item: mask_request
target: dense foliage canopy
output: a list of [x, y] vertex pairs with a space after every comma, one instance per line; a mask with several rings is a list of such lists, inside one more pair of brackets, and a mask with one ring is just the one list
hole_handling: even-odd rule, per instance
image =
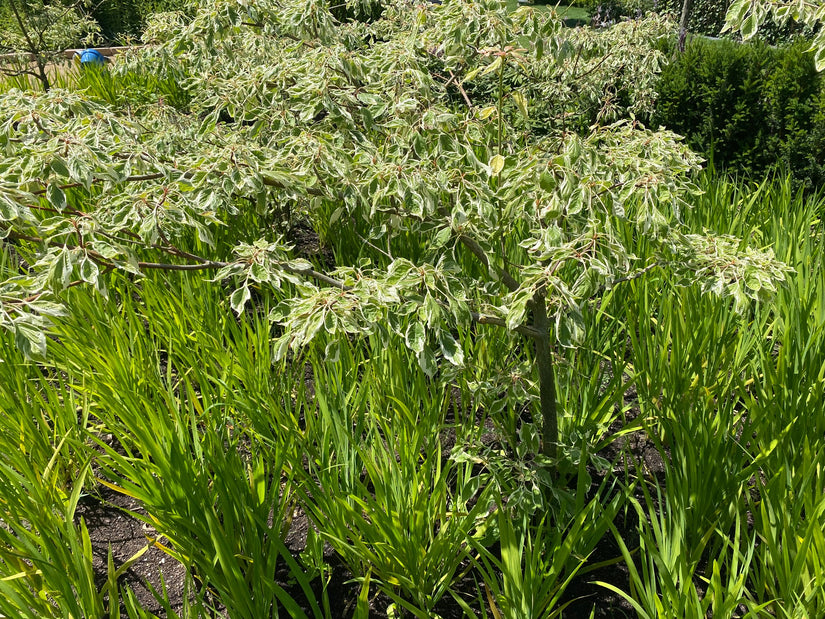
[[657, 17], [597, 30], [563, 28], [555, 13], [491, 1], [329, 3], [316, 0], [201, 0], [183, 12], [157, 16], [146, 34], [146, 45], [104, 67], [81, 68], [43, 93], [0, 82], [0, 616], [13, 617], [453, 617], [541, 618], [630, 616], [680, 619], [823, 616], [825, 607], [825, 301], [823, 201], [794, 191], [790, 182], [735, 183], [706, 169], [677, 135], [638, 122], [651, 109], [662, 38], [676, 29]]
[[[672, 26], [658, 18], [620, 23], [609, 30], [565, 29], [553, 13], [488, 2], [356, 4], [334, 11], [318, 0], [207, 1], [201, 4], [194, 20], [175, 13], [160, 15], [146, 33], [147, 46], [122, 63], [125, 71], [146, 69], [179, 81], [190, 97], [188, 109], [176, 109], [162, 99], [134, 110], [99, 104], [75, 92], [11, 92], [1, 97], [0, 231], [24, 256], [29, 269], [2, 284], [0, 322], [30, 355], [44, 355], [48, 317], [60, 311], [60, 290], [84, 282], [106, 293], [106, 273], [118, 269], [138, 275], [148, 269], [209, 270], [212, 277], [232, 282], [231, 307], [241, 313], [257, 286], [294, 286], [294, 298], [271, 316], [284, 328], [275, 345], [275, 357], [309, 342], [322, 330], [330, 334], [401, 333], [427, 373], [435, 372], [438, 355], [459, 366], [465, 357], [454, 334], [474, 322], [500, 325], [533, 338], [540, 356], [550, 350], [550, 338], [566, 347], [581, 339], [581, 305], [616, 284], [665, 265], [706, 290], [734, 297], [741, 308], [748, 297], [768, 296], [786, 271], [770, 252], [744, 246], [736, 239], [683, 234], [679, 215], [699, 161], [671, 132], [648, 130], [630, 117], [650, 106], [654, 75], [663, 60], [655, 44]], [[364, 229], [365, 254], [355, 263], [321, 268], [291, 254], [285, 217], [304, 217], [327, 230], [344, 225]], [[252, 207], [270, 226], [229, 248], [214, 245], [214, 231]], [[656, 262], [641, 262], [625, 245], [639, 234], [659, 248]], [[541, 382], [544, 413], [554, 402], [551, 371]], [[405, 256], [403, 239], [422, 241], [425, 249]]]

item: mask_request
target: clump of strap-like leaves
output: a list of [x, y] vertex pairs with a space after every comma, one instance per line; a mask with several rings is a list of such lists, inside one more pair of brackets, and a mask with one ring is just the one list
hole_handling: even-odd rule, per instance
[[[525, 335], [535, 348], [545, 455], [554, 456], [558, 439], [552, 348], [575, 345], [583, 333], [582, 306], [608, 288], [657, 268], [670, 268], [706, 289], [738, 300], [769, 296], [786, 271], [769, 250], [743, 249], [733, 239], [683, 235], [678, 216], [699, 160], [674, 135], [615, 118], [646, 109], [653, 97], [653, 79], [663, 59], [654, 44], [671, 26], [657, 19], [623, 23], [603, 32], [565, 29], [555, 15], [493, 1], [356, 5], [335, 14], [320, 0], [202, 0], [193, 20], [173, 13], [158, 17], [145, 35], [147, 44], [123, 65], [180, 77], [191, 98], [191, 110], [179, 111], [161, 103], [127, 111], [105, 107], [72, 92], [10, 93], [0, 99], [0, 234], [28, 258], [28, 269], [0, 284], [0, 325], [15, 331], [20, 346], [31, 355], [45, 354], [47, 318], [60, 311], [60, 291], [83, 282], [105, 292], [107, 271], [192, 270], [232, 282], [231, 307], [241, 313], [256, 286], [287, 286], [291, 300], [271, 315], [283, 328], [273, 347], [276, 358], [308, 343], [317, 335], [400, 334], [427, 373], [435, 372], [440, 359], [459, 366], [466, 360], [456, 331], [477, 324], [495, 325]], [[326, 226], [352, 226], [362, 220], [371, 230], [363, 245], [374, 250], [374, 261], [320, 268], [294, 256], [286, 240], [271, 231], [226, 249], [196, 253], [188, 241], [195, 233], [203, 247], [212, 247], [214, 230], [250, 207], [265, 212], [332, 213]], [[641, 262], [625, 245], [627, 225], [659, 248], [656, 262]], [[411, 256], [399, 252], [398, 238], [417, 238], [424, 249]]]

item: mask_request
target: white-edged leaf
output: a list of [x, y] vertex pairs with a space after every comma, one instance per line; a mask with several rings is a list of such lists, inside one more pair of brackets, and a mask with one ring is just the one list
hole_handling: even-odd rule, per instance
[[325, 363], [330, 364], [336, 363], [340, 360], [341, 345], [338, 337], [334, 337], [330, 342], [328, 342], [325, 348]]
[[416, 356], [420, 367], [428, 377], [433, 377], [436, 371], [437, 367], [435, 355], [430, 348], [425, 346], [423, 350]]
[[10, 221], [16, 219], [19, 213], [19, 209], [17, 203], [7, 196], [0, 194], [0, 221]]
[[572, 308], [565, 312], [559, 312], [556, 316], [556, 336], [557, 340], [561, 346], [570, 348], [578, 345], [583, 341], [585, 334], [585, 326], [583, 317], [580, 311], [576, 308]]
[[251, 294], [248, 285], [244, 285], [233, 292], [230, 298], [230, 305], [235, 312], [240, 315], [243, 310], [245, 305], [251, 297]]
[[408, 348], [417, 354], [421, 354], [424, 349], [426, 341], [426, 335], [424, 327], [421, 322], [416, 321], [410, 324], [405, 333], [405, 342]]
[[79, 265], [80, 277], [85, 282], [95, 285], [97, 284], [99, 273], [99, 268], [97, 264], [86, 256], [84, 256], [81, 260]]
[[46, 340], [45, 333], [37, 327], [27, 322], [19, 321], [14, 323], [14, 331], [15, 343], [18, 348], [27, 359], [43, 358], [46, 353]]
[[452, 230], [448, 227], [444, 227], [439, 230], [436, 234], [432, 244], [433, 248], [440, 248], [444, 246], [449, 240], [452, 234]]
[[742, 23], [740, 30], [743, 40], [747, 40], [753, 37], [756, 33], [758, 25], [757, 17], [755, 13], [751, 13]]
[[292, 337], [288, 332], [275, 340], [273, 345], [272, 354], [273, 363], [281, 360], [285, 357], [291, 343]]
[[66, 178], [70, 177], [70, 173], [68, 168], [66, 164], [62, 158], [56, 155], [52, 160], [50, 164], [51, 169], [58, 175]]
[[55, 257], [50, 266], [49, 273], [49, 278], [53, 285], [60, 289], [66, 288], [71, 283], [73, 270], [72, 257], [68, 249], [63, 248]]
[[67, 207], [67, 199], [64, 191], [55, 183], [50, 183], [47, 187], [46, 192], [46, 196], [50, 204], [57, 210], [62, 212]]
[[500, 173], [503, 169], [505, 164], [505, 160], [503, 156], [498, 154], [490, 158], [489, 165], [492, 175], [496, 175]]
[[464, 362], [463, 350], [457, 340], [448, 332], [442, 330], [439, 334], [439, 343], [443, 356], [452, 364], [456, 366], [462, 366]]

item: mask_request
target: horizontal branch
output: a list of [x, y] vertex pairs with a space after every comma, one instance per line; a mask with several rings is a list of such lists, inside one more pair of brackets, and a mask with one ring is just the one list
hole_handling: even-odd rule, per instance
[[[183, 271], [216, 270], [236, 263], [210, 260], [173, 247], [154, 245], [149, 248], [158, 250], [170, 255], [177, 255], [191, 261], [187, 263], [137, 262], [139, 268], [156, 270]], [[78, 249], [83, 249], [89, 256], [105, 266], [113, 266], [109, 261], [95, 252], [75, 245], [23, 234], [12, 229], [7, 225], [0, 224], [0, 229], [8, 230], [7, 238], [14, 240], [21, 240], [36, 243], [44, 243], [51, 247], [58, 247], [71, 250]], [[342, 281], [310, 268], [299, 269], [283, 264], [277, 265], [285, 272], [313, 279], [342, 290], [351, 290], [352, 286], [348, 286]]]
[[[482, 315], [471, 311], [471, 316], [474, 322], [481, 324], [500, 326], [506, 328], [508, 328], [506, 321], [500, 318], [496, 317]], [[519, 333], [538, 340], [542, 335], [540, 331], [529, 325], [520, 325], [515, 328], [515, 331]]]
[[[182, 271], [187, 272], [217, 270], [237, 263], [210, 260], [173, 247], [168, 247], [155, 245], [150, 248], [161, 251], [167, 254], [182, 257], [190, 261], [186, 263], [170, 263], [141, 261], [137, 263], [138, 268], [149, 270]], [[27, 235], [13, 230], [8, 230], [8, 237], [12, 240], [22, 240], [37, 243], [44, 243], [49, 246], [65, 248], [70, 250], [83, 249], [91, 259], [108, 269], [115, 268], [112, 263], [96, 252], [74, 245]], [[278, 267], [285, 272], [316, 281], [344, 291], [354, 290], [352, 286], [347, 285], [343, 281], [310, 268], [295, 268], [279, 262]], [[508, 328], [506, 321], [501, 318], [472, 312], [471, 317], [473, 321], [479, 324], [492, 325]], [[519, 325], [514, 330], [519, 333], [535, 339], [539, 338], [543, 335], [531, 325]], [[5, 227], [0, 224], [0, 228]]]
[[279, 265], [281, 269], [289, 273], [306, 277], [311, 278], [339, 289], [343, 291], [349, 291], [353, 289], [351, 286], [347, 286], [344, 282], [309, 268], [303, 269], [298, 269], [286, 266], [287, 265]]
[[[124, 178], [122, 182], [140, 182], [160, 179], [165, 177], [166, 173], [151, 173], [149, 174], [128, 176]], [[58, 186], [62, 190], [76, 188], [84, 186], [84, 183], [75, 182]], [[43, 189], [41, 190], [33, 191], [31, 195], [42, 195], [46, 193], [47, 189]], [[104, 179], [95, 178], [91, 180], [92, 184], [102, 183]]]
[[663, 266], [663, 263], [655, 262], [626, 276], [611, 280], [599, 286], [593, 294], [588, 299], [592, 299], [599, 296], [608, 288], [624, 282], [631, 281], [639, 278], [655, 268]]
[[[156, 180], [167, 177], [167, 173], [161, 172], [156, 172], [140, 175], [133, 175], [125, 177], [121, 182], [142, 182]], [[274, 188], [285, 189], [294, 189], [279, 181], [269, 177], [263, 176], [262, 181], [263, 185]], [[318, 188], [306, 186], [302, 188], [307, 194], [318, 197], [323, 197], [327, 195], [323, 190]], [[59, 186], [62, 190], [81, 187], [85, 185], [82, 183], [74, 182]], [[185, 179], [190, 179], [195, 174], [191, 171], [181, 173], [181, 178]], [[32, 195], [42, 195], [46, 193], [47, 189], [43, 189], [32, 192]], [[91, 180], [91, 184], [97, 184], [102, 182], [107, 179], [95, 178]]]
[[138, 267], [146, 269], [155, 270], [182, 271], [194, 271], [216, 269], [222, 268], [233, 263], [206, 261], [201, 263], [189, 264], [163, 263], [149, 262], [137, 262]]

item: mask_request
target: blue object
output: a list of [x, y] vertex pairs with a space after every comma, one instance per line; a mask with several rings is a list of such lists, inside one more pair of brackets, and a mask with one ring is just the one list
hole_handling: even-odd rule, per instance
[[101, 66], [106, 63], [106, 58], [102, 53], [94, 49], [86, 49], [79, 52], [79, 57], [81, 65], [96, 65]]

